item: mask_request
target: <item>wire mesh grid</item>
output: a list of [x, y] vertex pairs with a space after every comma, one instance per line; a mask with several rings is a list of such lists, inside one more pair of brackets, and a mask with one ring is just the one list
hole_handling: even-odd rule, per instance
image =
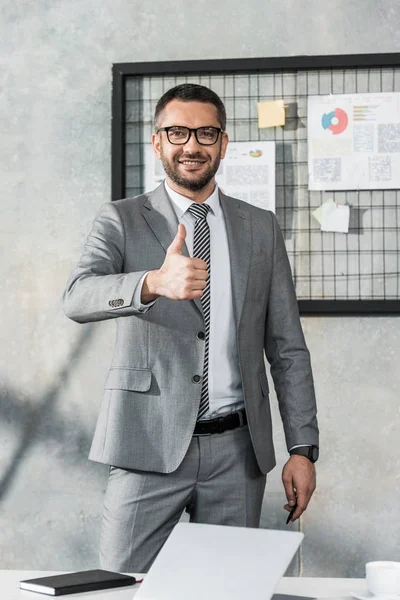
[[[153, 130], [153, 117], [156, 104], [161, 95], [170, 88], [184, 82], [200, 83], [214, 90], [224, 102], [227, 114], [227, 130], [230, 140], [238, 142], [274, 141], [276, 148], [276, 214], [283, 232], [294, 279], [298, 300], [397, 300], [400, 296], [399, 233], [400, 211], [398, 190], [388, 190], [319, 192], [308, 190], [307, 137], [307, 97], [313, 95], [389, 92], [400, 92], [400, 68], [331, 69], [268, 72], [189, 74], [174, 76], [127, 76], [125, 82], [125, 188], [127, 197], [143, 193], [144, 169], [144, 144], [150, 141]], [[348, 234], [323, 232], [311, 213], [329, 198], [350, 206], [350, 222]], [[258, 124], [257, 101], [283, 99], [286, 106], [286, 124], [282, 127], [259, 129]]]

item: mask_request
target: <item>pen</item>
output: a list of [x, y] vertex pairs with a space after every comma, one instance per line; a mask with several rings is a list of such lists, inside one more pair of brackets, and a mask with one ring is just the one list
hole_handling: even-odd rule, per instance
[[286, 523], [287, 524], [289, 524], [290, 521], [293, 516], [294, 513], [297, 507], [297, 503], [296, 503], [291, 510], [287, 518]]

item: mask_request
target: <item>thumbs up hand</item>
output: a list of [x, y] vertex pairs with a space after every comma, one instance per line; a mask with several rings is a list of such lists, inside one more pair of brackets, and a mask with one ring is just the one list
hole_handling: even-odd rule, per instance
[[164, 296], [170, 299], [177, 300], [190, 300], [201, 297], [206, 286], [208, 277], [207, 263], [201, 259], [195, 258], [190, 258], [182, 255], [182, 249], [186, 236], [186, 230], [183, 224], [179, 224], [176, 236], [168, 248], [164, 262], [159, 270], [149, 272], [144, 281], [142, 289], [142, 302], [146, 303], [160, 296]]

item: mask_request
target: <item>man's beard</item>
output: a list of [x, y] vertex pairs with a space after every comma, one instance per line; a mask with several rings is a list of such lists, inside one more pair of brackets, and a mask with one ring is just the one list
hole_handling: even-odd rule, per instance
[[160, 148], [160, 156], [161, 162], [166, 173], [170, 180], [180, 187], [189, 191], [198, 191], [204, 188], [213, 178], [218, 170], [221, 159], [219, 156], [211, 163], [207, 164], [207, 167], [203, 174], [196, 180], [192, 180], [185, 177], [178, 172], [178, 168], [174, 165], [180, 160], [194, 160], [202, 159], [201, 155], [196, 154], [183, 156], [177, 157], [179, 156], [174, 157], [172, 162], [168, 161]]

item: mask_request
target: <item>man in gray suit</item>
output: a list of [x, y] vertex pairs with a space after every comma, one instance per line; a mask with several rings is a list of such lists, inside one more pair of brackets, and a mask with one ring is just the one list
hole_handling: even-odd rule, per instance
[[312, 372], [301, 326], [291, 273], [283, 238], [274, 214], [225, 195], [215, 185], [215, 175], [228, 145], [225, 108], [219, 97], [206, 87], [185, 83], [166, 92], [157, 104], [152, 145], [166, 172], [166, 181], [153, 192], [103, 205], [96, 218], [78, 266], [71, 275], [63, 298], [66, 315], [80, 323], [116, 318], [117, 330], [115, 350], [89, 458], [110, 465], [103, 517], [100, 555], [103, 568], [128, 572], [146, 572], [185, 508], [194, 522], [258, 527], [267, 473], [275, 466], [269, 399], [269, 387], [264, 364], [264, 351], [270, 365], [290, 456], [282, 475], [287, 500], [286, 511], [295, 508], [291, 521], [297, 520], [306, 508], [316, 485], [314, 463], [318, 456], [318, 431]]

